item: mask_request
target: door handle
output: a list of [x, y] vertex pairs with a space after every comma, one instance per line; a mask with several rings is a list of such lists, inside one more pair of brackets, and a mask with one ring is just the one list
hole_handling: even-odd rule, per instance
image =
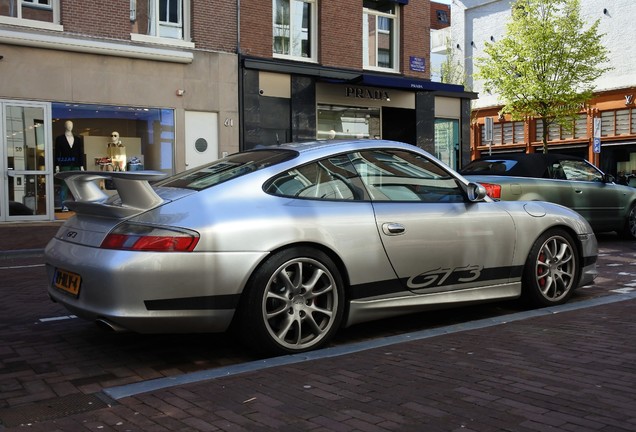
[[396, 223], [385, 223], [382, 225], [382, 229], [385, 235], [400, 235], [404, 233], [405, 232], [405, 228], [402, 224]]

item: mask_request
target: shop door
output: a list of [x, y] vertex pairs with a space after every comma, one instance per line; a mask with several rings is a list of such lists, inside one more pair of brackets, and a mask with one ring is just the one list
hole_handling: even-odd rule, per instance
[[1, 118], [0, 129], [0, 180], [0, 221], [52, 220], [53, 173], [50, 168], [51, 150], [51, 117], [50, 104], [7, 101], [0, 101], [0, 114]]
[[218, 151], [218, 113], [190, 111], [185, 111], [185, 118], [186, 162], [186, 168], [189, 169], [211, 162], [219, 158]]

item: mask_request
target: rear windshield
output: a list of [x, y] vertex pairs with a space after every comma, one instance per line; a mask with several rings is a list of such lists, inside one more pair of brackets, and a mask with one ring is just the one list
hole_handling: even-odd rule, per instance
[[218, 160], [210, 164], [204, 165], [184, 172], [168, 178], [157, 183], [156, 186], [183, 188], [197, 190], [202, 190], [249, 173], [290, 160], [299, 154], [294, 151], [277, 149], [279, 150], [258, 150], [234, 154]]
[[517, 161], [511, 160], [476, 160], [465, 166], [461, 171], [462, 174], [504, 174], [510, 171], [517, 163]]

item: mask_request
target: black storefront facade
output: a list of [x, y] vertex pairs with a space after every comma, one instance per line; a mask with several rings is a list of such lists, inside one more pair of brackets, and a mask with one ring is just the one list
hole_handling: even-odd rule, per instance
[[320, 139], [385, 139], [406, 142], [428, 151], [454, 168], [458, 168], [470, 161], [470, 103], [477, 95], [464, 91], [463, 86], [444, 84], [390, 74], [377, 74], [275, 60], [244, 57], [239, 59], [239, 108], [241, 120], [240, 149], [247, 150], [260, 146], [271, 146], [293, 141], [298, 142]]

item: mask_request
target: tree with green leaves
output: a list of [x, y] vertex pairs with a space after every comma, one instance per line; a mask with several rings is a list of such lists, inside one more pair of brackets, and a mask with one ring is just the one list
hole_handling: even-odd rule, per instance
[[456, 57], [455, 52], [452, 48], [452, 42], [450, 38], [446, 38], [446, 45], [445, 58], [440, 67], [440, 82], [450, 84], [463, 85], [466, 89], [467, 85], [466, 75], [462, 63]]
[[475, 59], [477, 72], [474, 77], [483, 81], [484, 89], [496, 93], [504, 104], [501, 112], [510, 114], [513, 120], [521, 120], [530, 116], [540, 118], [543, 126], [543, 152], [548, 153], [547, 141], [550, 125], [557, 124], [572, 129], [574, 119], [584, 105], [592, 96], [594, 81], [611, 68], [607, 65], [608, 51], [601, 42], [601, 36], [598, 32], [599, 19], [585, 29], [586, 22], [580, 17], [580, 0], [517, 0], [512, 3], [512, 16], [503, 39], [485, 44], [485, 56]]

